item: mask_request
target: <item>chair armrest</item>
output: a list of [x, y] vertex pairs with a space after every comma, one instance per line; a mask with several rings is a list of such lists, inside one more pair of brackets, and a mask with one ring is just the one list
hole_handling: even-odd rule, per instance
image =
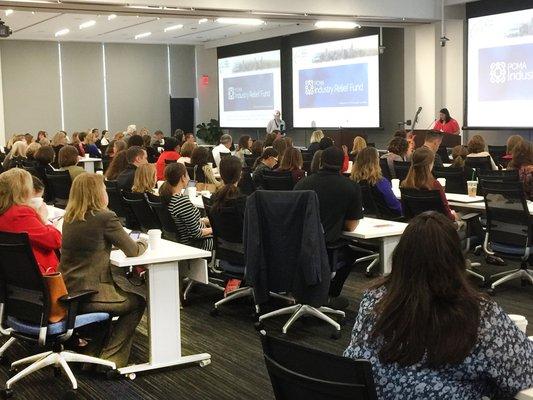
[[97, 293], [99, 292], [95, 290], [83, 290], [85, 291], [80, 291], [72, 293], [69, 293], [63, 296], [58, 299], [59, 301], [67, 303], [74, 302], [78, 302], [85, 298]]
[[326, 246], [327, 250], [338, 250], [343, 248], [349, 245], [351, 241], [340, 239], [335, 242], [330, 243], [326, 243]]
[[482, 214], [480, 213], [470, 213], [465, 215], [464, 215], [460, 218], [464, 221], [468, 223], [469, 222], [477, 218]]

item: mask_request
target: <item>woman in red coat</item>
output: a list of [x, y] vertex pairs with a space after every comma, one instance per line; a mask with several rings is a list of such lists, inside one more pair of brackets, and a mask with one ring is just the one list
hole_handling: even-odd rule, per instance
[[47, 208], [43, 201], [37, 210], [31, 207], [30, 203], [33, 196], [33, 185], [31, 175], [23, 169], [15, 168], [0, 174], [0, 231], [12, 233], [18, 233], [27, 232], [35, 258], [43, 275], [55, 272], [59, 262], [56, 252], [61, 246], [61, 234], [54, 226], [49, 224], [47, 220]]

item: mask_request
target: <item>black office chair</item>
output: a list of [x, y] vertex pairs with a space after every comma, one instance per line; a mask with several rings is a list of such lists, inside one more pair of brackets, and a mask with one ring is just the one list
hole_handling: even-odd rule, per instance
[[245, 166], [243, 166], [241, 174], [241, 177], [238, 184], [238, 187], [242, 194], [246, 195], [247, 196], [251, 195], [256, 189], [255, 184], [252, 178], [252, 174], [251, 167]]
[[106, 191], [108, 196], [109, 201], [108, 208], [114, 212], [119, 218], [124, 225], [126, 225], [126, 219], [128, 216], [128, 211], [125, 204], [120, 190], [117, 185], [117, 181], [111, 181], [105, 180]]
[[[225, 279], [237, 279], [244, 282], [245, 264], [243, 238], [243, 228], [244, 216], [240, 214], [236, 205], [225, 207], [215, 212], [212, 209], [212, 203], [210, 199], [206, 197], [202, 197], [206, 213], [210, 221], [213, 232], [214, 250], [214, 258], [219, 261], [219, 266]], [[249, 286], [241, 286], [240, 288], [233, 291], [222, 299], [216, 302], [210, 314], [214, 316], [218, 315], [219, 307], [239, 298], [248, 297], [253, 297], [253, 288]], [[256, 304], [256, 312], [259, 313], [259, 308]]]
[[492, 170], [492, 165], [490, 160], [491, 156], [488, 156], [484, 157], [466, 157], [465, 162], [465, 166], [469, 168], [474, 169], [478, 174], [479, 172], [480, 171], [488, 171]]
[[314, 153], [307, 151], [301, 151], [303, 161], [307, 161], [311, 162], [313, 158], [314, 154]]
[[507, 148], [505, 145], [501, 146], [488, 145], [488, 151], [491, 156], [497, 165], [500, 164], [498, 165], [506, 164], [506, 161], [502, 159], [507, 153]]
[[[80, 302], [85, 301], [97, 291], [88, 290], [67, 294], [58, 300], [66, 307], [67, 313], [64, 319], [54, 323], [49, 323], [51, 304], [49, 290], [36, 261], [26, 233], [8, 233], [0, 232], [0, 309], [1, 333], [12, 338], [45, 348], [46, 352], [21, 359], [11, 364], [11, 369], [16, 373], [7, 382], [2, 394], [5, 399], [13, 395], [13, 385], [25, 377], [40, 369], [50, 365], [63, 370], [71, 382], [72, 391], [67, 394], [73, 397], [77, 388], [77, 382], [68, 364], [70, 362], [96, 364], [115, 369], [116, 365], [112, 362], [64, 350], [63, 344], [72, 337], [75, 330], [92, 324], [110, 322], [110, 314], [101, 312], [82, 314], [78, 314], [78, 306]], [[20, 367], [28, 365], [24, 370], [17, 371]]]
[[184, 163], [185, 166], [187, 170], [188, 175], [190, 179], [194, 179], [194, 166], [192, 164], [188, 163]]
[[380, 166], [383, 177], [387, 178], [390, 181], [392, 178], [391, 172], [389, 167], [388, 160], [385, 158], [380, 158], [379, 161]]
[[122, 195], [124, 203], [131, 209], [137, 220], [142, 231], [146, 232], [151, 229], [161, 229], [161, 225], [156, 215], [147, 202], [145, 194], [139, 193], [127, 192], [123, 191]]
[[463, 168], [459, 167], [434, 167], [433, 171], [433, 175], [437, 178], [446, 178], [446, 192], [450, 193], [467, 194], [467, 185]]
[[528, 261], [532, 250], [533, 232], [532, 220], [529, 212], [525, 194], [521, 182], [496, 182], [484, 181], [484, 192], [487, 222], [487, 230], [483, 247], [485, 254], [518, 259], [522, 262], [520, 268], [496, 274], [490, 278], [500, 278], [492, 283], [489, 292], [493, 294], [496, 287], [510, 280], [520, 278], [523, 284], [527, 282], [533, 283], [533, 272], [528, 267]]
[[263, 171], [263, 188], [266, 190], [292, 190], [295, 184], [292, 177], [292, 173], [290, 171], [286, 172], [268, 171]]
[[[224, 158], [232, 156], [230, 152], [225, 152], [221, 153], [223, 152], [219, 153], [220, 157], [220, 160], [224, 159]], [[218, 167], [219, 167], [219, 165], [215, 165]]]
[[252, 168], [257, 158], [257, 156], [255, 155], [246, 155], [245, 153], [244, 157], [245, 165], [251, 168]]
[[292, 400], [296, 399], [317, 400], [377, 400], [377, 397], [370, 360], [357, 360], [323, 352], [313, 348], [303, 346], [270, 336], [261, 330], [260, 335], [265, 363], [269, 375], [276, 400]]
[[400, 182], [406, 179], [407, 176], [411, 165], [411, 162], [407, 161], [395, 161], [393, 162], [395, 173], [396, 178], [400, 180]]
[[500, 170], [496, 171], [488, 170], [481, 170], [477, 172], [478, 181], [479, 181], [477, 193], [481, 196], [484, 196], [484, 186], [485, 182], [500, 183], [506, 183], [519, 182], [519, 177], [518, 170]]
[[177, 162], [177, 160], [165, 159], [165, 165], [167, 165], [172, 164]]
[[47, 188], [52, 195], [53, 200], [52, 201], [54, 205], [59, 208], [65, 208], [68, 202], [70, 189], [72, 182], [68, 171], [50, 171], [46, 173], [46, 180]]
[[162, 232], [162, 238], [176, 242], [177, 242], [177, 228], [175, 223], [171, 216], [169, 211], [167, 205], [162, 202], [160, 197], [153, 194], [147, 194], [147, 203], [155, 214], [159, 222]]
[[449, 155], [448, 150], [446, 146], [440, 145], [436, 153], [440, 156], [443, 163], [450, 163], [454, 160], [451, 160]]

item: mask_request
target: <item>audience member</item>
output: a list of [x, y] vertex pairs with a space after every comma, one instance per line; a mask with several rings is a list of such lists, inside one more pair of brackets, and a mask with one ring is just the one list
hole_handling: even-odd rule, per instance
[[256, 140], [252, 145], [250, 150], [252, 155], [257, 158], [261, 156], [263, 152], [264, 148], [263, 142], [259, 140]]
[[438, 168], [444, 168], [443, 162], [440, 156], [437, 152], [442, 142], [443, 136], [442, 132], [434, 131], [427, 131], [424, 144], [421, 146], [429, 149], [433, 153], [434, 157], [434, 166]]
[[310, 175], [318, 172], [321, 168], [321, 158], [323, 150], [318, 149], [314, 154], [310, 166], [309, 170], [310, 169], [309, 173]]
[[217, 167], [220, 165], [221, 156], [219, 155], [222, 153], [231, 153], [230, 149], [232, 145], [232, 139], [231, 135], [227, 134], [223, 134], [220, 138], [220, 144], [213, 148], [212, 151], [212, 155], [214, 160]]
[[47, 138], [47, 134], [46, 131], [41, 130], [39, 131], [38, 132], [36, 142], [41, 144], [42, 146], [41, 140]]
[[153, 193], [155, 187], [157, 182], [156, 169], [155, 164], [145, 163], [147, 164], [140, 165], [135, 172], [134, 180], [132, 188], [132, 192], [141, 193]]
[[121, 173], [128, 168], [127, 150], [122, 150], [115, 154], [110, 164], [105, 173], [106, 180], [111, 181], [115, 181]]
[[186, 168], [183, 164], [179, 163], [168, 164], [165, 170], [165, 183], [161, 187], [159, 193], [164, 202], [168, 204], [168, 209], [176, 226], [177, 232], [177, 239], [179, 243], [193, 246], [209, 251], [213, 249], [212, 229], [209, 226], [209, 221], [205, 218], [201, 218], [200, 212], [192, 203], [187, 195], [181, 193], [188, 186], [189, 180]]
[[180, 153], [181, 157], [177, 160], [178, 162], [186, 164], [190, 164], [191, 162], [191, 157], [194, 150], [197, 146], [196, 142], [193, 142], [187, 141], [182, 145]]
[[179, 146], [180, 146], [183, 144], [184, 140], [184, 131], [181, 129], [176, 129], [174, 132], [173, 137], [175, 137], [177, 141]]
[[52, 225], [48, 224], [48, 209], [45, 203], [41, 201], [39, 205], [32, 206], [32, 200], [34, 192], [32, 177], [28, 172], [20, 168], [15, 168], [0, 174], [0, 231], [14, 233], [27, 233], [36, 260], [42, 275], [55, 272], [59, 262], [56, 252], [61, 246], [61, 233]]
[[314, 155], [316, 151], [320, 150], [320, 143], [319, 145], [320, 140], [324, 137], [324, 134], [322, 130], [316, 130], [312, 132], [310, 139], [310, 143], [307, 149], [308, 152]]
[[125, 136], [124, 132], [120, 131], [118, 132], [116, 132], [113, 138], [113, 139], [119, 141], [117, 140], [122, 140], [126, 143]]
[[506, 153], [502, 158], [507, 161], [510, 161], [512, 158], [512, 153], [515, 146], [524, 140], [522, 136], [520, 135], [512, 135], [507, 139], [506, 146]]
[[303, 164], [303, 159], [300, 150], [293, 147], [288, 147], [285, 152], [281, 161], [280, 166], [276, 171], [283, 172], [291, 172], [294, 185], [299, 181], [305, 176], [305, 172], [302, 168]]
[[366, 140], [361, 136], [356, 136], [353, 141], [353, 146], [351, 151], [349, 155], [351, 160], [354, 161], [361, 150], [367, 147]]
[[[68, 204], [66, 208], [62, 230], [63, 234], [60, 269], [63, 275], [68, 291], [93, 290], [97, 292], [79, 305], [79, 313], [105, 312], [114, 317], [119, 317], [110, 327], [110, 332], [103, 331], [99, 341], [89, 344], [95, 356], [115, 362], [118, 368], [127, 365], [136, 328], [144, 313], [145, 301], [142, 296], [144, 287], [132, 284], [126, 276], [125, 269], [110, 265], [110, 254], [112, 247], [120, 249], [129, 257], [139, 256], [145, 252], [147, 245], [145, 241], [134, 242], [123, 228], [116, 214], [108, 209], [108, 197], [102, 177], [96, 174], [85, 173], [79, 176], [73, 181]], [[107, 336], [104, 347], [96, 349], [101, 343], [103, 336]]]
[[344, 354], [347, 358], [371, 360], [378, 398], [431, 399], [448, 399], [514, 398], [519, 391], [533, 386], [533, 344], [498, 305], [472, 287], [465, 271], [466, 261], [462, 252], [459, 236], [452, 223], [439, 213], [427, 212], [415, 217], [406, 229], [392, 255], [392, 272], [382, 278], [365, 293], [361, 302], [349, 345]]
[[165, 141], [163, 132], [160, 130], [156, 130], [154, 133], [153, 139], [150, 145], [156, 148], [161, 147], [163, 146]]
[[485, 141], [481, 135], [474, 135], [468, 142], [467, 146], [469, 154], [468, 153], [467, 158], [472, 157], [489, 157], [491, 165], [492, 170], [498, 170], [498, 168], [490, 155], [486, 150], [486, 146]]
[[520, 179], [523, 184], [527, 200], [533, 200], [533, 151], [532, 144], [527, 141], [523, 140], [513, 147], [512, 159], [507, 168], [513, 170], [518, 170]]
[[[349, 158], [347, 146], [343, 145], [342, 146], [342, 151], [344, 155], [341, 170], [343, 172], [348, 170], [349, 164]], [[320, 150], [324, 150], [330, 147], [334, 147], [334, 141], [329, 137], [325, 137], [320, 140], [319, 146]]]
[[194, 167], [194, 175], [193, 180], [199, 183], [203, 183], [213, 185], [217, 187], [221, 186], [221, 182], [216, 179], [212, 167], [208, 164], [209, 150], [205, 147], [199, 146], [194, 149], [191, 156], [191, 160], [190, 164]]
[[31, 142], [33, 143], [29, 144], [26, 150], [26, 160], [27, 162], [31, 162], [33, 164], [35, 161], [35, 154], [41, 146], [42, 145], [36, 142]]
[[101, 148], [107, 146], [109, 146], [110, 143], [109, 138], [109, 131], [107, 130], [102, 130], [101, 140], [100, 138], [99, 141], [99, 147]]
[[381, 156], [382, 159], [387, 159], [387, 163], [391, 179], [395, 179], [396, 178], [394, 166], [394, 161], [407, 161], [407, 154], [409, 146], [408, 142], [405, 138], [399, 137], [393, 137], [388, 146], [387, 153]]
[[194, 134], [190, 132], [184, 135], [184, 143], [191, 143], [196, 144], [196, 140]]
[[277, 139], [277, 135], [275, 132], [271, 132], [266, 134], [264, 144], [264, 148], [268, 148], [273, 146], [274, 141]]
[[[72, 135], [71, 145], [75, 147], [77, 149], [78, 153], [81, 157], [85, 157], [85, 150], [83, 144], [80, 139], [80, 134], [79, 132], [74, 132]], [[84, 135], [83, 133], [81, 136], [83, 137]]]
[[75, 147], [70, 145], [66, 145], [59, 150], [58, 161], [58, 165], [60, 170], [69, 172], [70, 177], [72, 181], [79, 175], [85, 172], [84, 167], [77, 166], [79, 154]]
[[164, 172], [166, 165], [166, 160], [173, 161], [180, 159], [180, 154], [177, 150], [179, 146], [177, 139], [173, 137], [169, 137], [165, 141], [164, 147], [163, 145], [164, 150], [159, 156], [156, 163], [157, 177], [158, 180], [164, 180]]
[[252, 155], [251, 148], [253, 141], [249, 135], [244, 135], [240, 137], [238, 144], [238, 148], [235, 154], [241, 161], [243, 164], [245, 160], [244, 157], [246, 155]]
[[462, 145], [456, 145], [452, 150], [452, 159], [453, 161], [451, 165], [452, 168], [463, 168], [463, 174], [465, 182], [474, 178], [475, 174], [473, 169], [465, 165], [466, 158], [468, 154], [468, 150], [466, 146]]
[[142, 136], [143, 142], [143, 147], [147, 153], [147, 157], [148, 163], [154, 163], [156, 162], [159, 155], [159, 153], [157, 149], [151, 145], [152, 137], [149, 135], [144, 135]]
[[51, 146], [46, 146], [42, 145], [36, 152], [34, 157], [37, 162], [35, 169], [38, 171], [40, 179], [44, 179], [46, 173], [49, 173], [53, 171], [52, 163], [54, 162], [55, 156], [55, 152]]
[[379, 163], [379, 154], [378, 150], [372, 147], [366, 147], [359, 152], [351, 172], [351, 179], [356, 182], [367, 184], [371, 190], [375, 191], [379, 194], [383, 201], [380, 203], [385, 205], [392, 213], [398, 216], [402, 216], [402, 207], [400, 202], [393, 193], [391, 182], [382, 176], [382, 172]]
[[277, 151], [279, 156], [278, 159], [278, 166], [281, 164], [285, 150], [287, 149], [287, 143], [285, 139], [286, 138], [281, 137], [276, 139], [273, 143], [272, 147]]
[[238, 187], [242, 171], [242, 163], [235, 155], [221, 160], [220, 174], [224, 185], [212, 196], [212, 204], [211, 213], [214, 218], [218, 217], [222, 208], [236, 207], [239, 211], [239, 215], [242, 215], [242, 220], [244, 220], [244, 214], [246, 203], [246, 196], [242, 195], [239, 190]]
[[274, 167], [278, 164], [278, 158], [279, 154], [274, 148], [270, 147], [271, 148], [265, 148], [262, 155], [257, 159], [254, 166], [254, 170], [252, 176], [255, 186], [259, 189], [263, 188], [264, 182], [264, 171], [272, 171]]
[[130, 191], [133, 185], [133, 183], [136, 169], [141, 165], [147, 163], [147, 156], [146, 151], [142, 148], [138, 146], [129, 147], [126, 154], [128, 165], [117, 177], [117, 183], [119, 190]]
[[18, 167], [22, 167], [25, 160], [26, 162], [26, 154], [27, 146], [26, 141], [16, 141], [13, 145], [9, 153], [5, 158], [2, 164], [4, 170], [8, 170], [12, 168]]
[[29, 146], [32, 142], [33, 144], [33, 135], [32, 135], [28, 133], [27, 132], [24, 136], [24, 140], [25, 140], [27, 145]]
[[127, 140], [127, 144], [128, 148], [135, 146], [140, 147], [142, 148], [144, 145], [144, 141], [142, 137], [142, 136], [136, 134], [132, 136]]

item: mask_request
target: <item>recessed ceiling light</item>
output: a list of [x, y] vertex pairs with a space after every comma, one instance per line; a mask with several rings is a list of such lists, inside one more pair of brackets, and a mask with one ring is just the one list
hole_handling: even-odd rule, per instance
[[116, 14], [110, 14], [112, 15], [108, 15], [107, 20], [108, 18], [108, 21], [115, 19], [117, 16]]
[[83, 22], [83, 23], [79, 25], [79, 29], [85, 29], [93, 26], [97, 23], [96, 22], [95, 20], [88, 20], [90, 21]]
[[12, 9], [8, 9], [5, 11], [5, 15], [8, 16], [12, 14], [13, 14], [14, 11]]
[[144, 32], [146, 33], [142, 33], [134, 36], [135, 40], [141, 39], [147, 37], [151, 35], [151, 32]]
[[249, 25], [256, 26], [265, 24], [264, 20], [259, 19], [247, 18], [218, 18], [217, 17], [216, 22], [223, 24], [247, 25]]
[[69, 33], [70, 31], [70, 30], [66, 28], [61, 30], [60, 30], [55, 33], [55, 37], [57, 37], [65, 35]]
[[199, 20], [198, 23], [201, 24], [208, 22], [208, 19], [207, 18], [203, 18]]
[[164, 28], [164, 32], [172, 31], [174, 30], [181, 29], [183, 28], [183, 24], [176, 24], [178, 25], [174, 25], [169, 27]]
[[360, 25], [358, 23], [351, 21], [318, 21], [315, 23], [315, 27], [325, 29], [351, 29], [360, 28]]

